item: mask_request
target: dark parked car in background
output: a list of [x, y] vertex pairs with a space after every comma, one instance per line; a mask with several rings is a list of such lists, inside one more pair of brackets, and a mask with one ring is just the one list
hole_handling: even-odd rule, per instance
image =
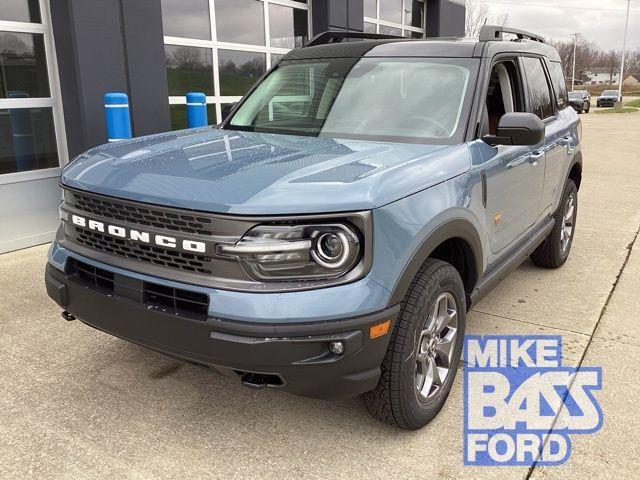
[[606, 90], [597, 98], [597, 107], [613, 107], [618, 100], [622, 100], [622, 97], [619, 97], [617, 90]]
[[569, 102], [572, 107], [579, 113], [589, 113], [590, 109], [591, 102], [591, 98], [588, 92], [584, 90], [578, 90], [569, 92]]

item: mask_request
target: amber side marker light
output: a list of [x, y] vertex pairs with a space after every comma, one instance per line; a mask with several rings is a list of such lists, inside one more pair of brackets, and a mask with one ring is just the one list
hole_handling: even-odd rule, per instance
[[391, 320], [387, 320], [387, 321], [374, 325], [370, 327], [370, 339], [378, 338], [387, 334], [390, 328], [391, 324]]

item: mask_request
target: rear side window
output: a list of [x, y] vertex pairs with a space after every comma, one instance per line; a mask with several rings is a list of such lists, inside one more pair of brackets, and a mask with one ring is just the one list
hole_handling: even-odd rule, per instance
[[560, 62], [548, 62], [549, 69], [555, 93], [558, 109], [562, 109], [568, 106], [568, 96], [565, 78]]
[[530, 99], [530, 106], [531, 112], [543, 119], [553, 116], [554, 112], [551, 97], [550, 89], [546, 74], [543, 67], [541, 59], [530, 57], [522, 57], [523, 62], [529, 87]]

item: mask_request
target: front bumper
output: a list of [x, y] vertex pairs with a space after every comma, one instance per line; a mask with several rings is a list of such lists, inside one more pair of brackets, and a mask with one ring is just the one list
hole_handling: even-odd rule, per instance
[[[237, 378], [250, 386], [276, 387], [293, 393], [317, 398], [332, 399], [352, 397], [375, 388], [380, 375], [380, 367], [388, 346], [390, 333], [379, 338], [369, 339], [369, 330], [371, 326], [390, 320], [392, 329], [399, 310], [397, 306], [372, 314], [339, 320], [296, 323], [252, 323], [235, 321], [208, 316], [204, 319], [193, 319], [173, 312], [169, 313], [117, 295], [108, 295], [83, 283], [73, 274], [68, 274], [48, 263], [45, 278], [48, 295], [68, 312], [90, 326], [135, 343], [186, 361], [211, 367], [228, 376]], [[329, 352], [329, 342], [341, 340], [346, 348], [342, 356]]]

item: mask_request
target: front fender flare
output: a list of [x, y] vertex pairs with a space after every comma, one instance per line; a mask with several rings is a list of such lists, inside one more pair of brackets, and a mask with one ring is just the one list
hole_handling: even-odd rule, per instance
[[[440, 224], [427, 235], [412, 255], [406, 264], [393, 289], [390, 301], [390, 306], [402, 301], [419, 269], [439, 245], [447, 240], [459, 238], [465, 241], [471, 248], [476, 281], [480, 279], [483, 273], [483, 248], [481, 239], [477, 229], [469, 220], [462, 218], [454, 218]], [[470, 290], [466, 294], [471, 295]]]

